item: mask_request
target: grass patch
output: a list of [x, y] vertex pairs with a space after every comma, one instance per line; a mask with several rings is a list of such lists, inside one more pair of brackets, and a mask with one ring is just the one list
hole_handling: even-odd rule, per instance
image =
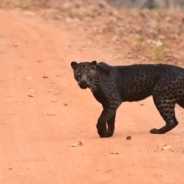
[[154, 54], [157, 60], [161, 60], [165, 58], [164, 57], [166, 56], [166, 52], [165, 48], [166, 50], [166, 45], [162, 45], [157, 47], [154, 49]]

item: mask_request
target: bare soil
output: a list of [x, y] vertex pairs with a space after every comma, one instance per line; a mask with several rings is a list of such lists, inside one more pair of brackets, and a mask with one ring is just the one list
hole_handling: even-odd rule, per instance
[[[53, 8], [16, 8], [10, 9], [2, 5], [0, 12], [0, 96], [0, 184], [84, 184], [88, 183], [95, 184], [153, 184], [157, 183], [168, 184], [183, 184], [184, 156], [184, 110], [176, 105], [176, 113], [180, 123], [175, 129], [164, 135], [153, 135], [148, 132], [152, 128], [159, 128], [165, 124], [155, 107], [151, 97], [139, 102], [122, 104], [118, 110], [115, 133], [113, 137], [104, 139], [99, 138], [96, 131], [96, 121], [102, 109], [99, 103], [95, 101], [90, 91], [80, 89], [73, 77], [73, 72], [70, 66], [70, 61], [90, 61], [94, 60], [107, 62], [113, 65], [118, 64], [147, 63], [170, 63], [183, 66], [184, 33], [183, 28], [184, 16], [182, 12], [176, 11], [168, 11], [156, 12], [132, 10], [118, 12], [105, 5], [99, 5], [87, 15], [85, 11], [79, 15], [79, 11], [72, 14], [73, 8], [62, 12]], [[71, 146], [79, 140], [82, 144], [76, 147]], [[102, 15], [95, 14], [95, 10], [105, 13]], [[108, 10], [103, 12], [101, 8]]]

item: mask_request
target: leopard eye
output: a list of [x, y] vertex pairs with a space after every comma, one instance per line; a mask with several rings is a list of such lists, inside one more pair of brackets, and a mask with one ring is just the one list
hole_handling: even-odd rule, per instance
[[76, 75], [79, 76], [81, 74], [78, 72], [76, 72]]

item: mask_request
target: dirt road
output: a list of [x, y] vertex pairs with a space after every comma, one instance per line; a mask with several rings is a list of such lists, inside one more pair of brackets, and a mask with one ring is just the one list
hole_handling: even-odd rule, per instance
[[[167, 134], [163, 135], [153, 135], [148, 132], [153, 127], [161, 127], [164, 123], [152, 102], [152, 97], [137, 103], [125, 103], [119, 108], [117, 116], [115, 133], [112, 138], [104, 139], [99, 138], [96, 131], [96, 122], [102, 108], [94, 99], [89, 90], [80, 90], [73, 78], [73, 73], [69, 63], [74, 60], [80, 61], [89, 60], [105, 60], [109, 51], [101, 50], [94, 47], [95, 43], [89, 44], [86, 36], [82, 30], [69, 30], [63, 25], [55, 25], [36, 16], [27, 16], [19, 12], [0, 10], [0, 97], [0, 184], [88, 184], [86, 183], [94, 184], [153, 184], [157, 183], [168, 184], [183, 184], [184, 156], [184, 128], [183, 124], [184, 118], [184, 111], [177, 106], [177, 117], [180, 122], [179, 126]], [[78, 141], [82, 141], [83, 145], [79, 147], [71, 147], [71, 145]], [[131, 136], [132, 140], [126, 140], [126, 136]], [[113, 61], [107, 61], [113, 65]]]

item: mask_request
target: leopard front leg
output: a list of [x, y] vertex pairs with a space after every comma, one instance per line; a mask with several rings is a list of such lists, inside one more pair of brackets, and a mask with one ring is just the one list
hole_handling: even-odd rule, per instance
[[108, 137], [112, 136], [114, 131], [114, 127], [113, 125], [111, 131], [108, 131], [107, 126], [106, 128], [106, 123], [110, 121], [112, 121], [114, 115], [116, 111], [116, 109], [109, 107], [105, 107], [102, 112], [98, 120], [97, 127], [98, 133], [101, 138]]
[[[115, 124], [116, 112], [115, 113], [107, 122], [107, 126], [108, 125], [106, 132], [107, 130], [106, 134], [106, 137], [111, 137], [113, 135], [115, 127]], [[104, 108], [105, 108], [104, 104], [103, 107]]]
[[115, 127], [115, 123], [116, 113], [107, 121], [108, 128], [107, 133], [107, 137], [111, 137], [113, 135]]
[[[111, 98], [111, 104], [105, 105], [103, 105], [103, 110], [98, 120], [97, 126], [98, 134], [99, 134], [101, 138], [107, 137], [111, 137], [113, 135], [115, 127], [115, 122], [116, 112], [118, 108], [121, 103], [121, 100], [117, 99], [114, 99], [113, 102]], [[108, 127], [107, 129], [106, 124], [107, 122]]]
[[[117, 87], [112, 84], [111, 83], [111, 88], [109, 88], [109, 82], [108, 80], [106, 86], [104, 83], [103, 89], [105, 89], [102, 94], [103, 98], [99, 100], [103, 107], [103, 110], [99, 118], [98, 117], [97, 127], [97, 131], [100, 137], [102, 138], [106, 137], [110, 137], [113, 135], [115, 126], [115, 120], [116, 112], [118, 108], [122, 102], [121, 95], [120, 97], [119, 93], [116, 88]], [[107, 122], [108, 127], [107, 129], [106, 124]]]

